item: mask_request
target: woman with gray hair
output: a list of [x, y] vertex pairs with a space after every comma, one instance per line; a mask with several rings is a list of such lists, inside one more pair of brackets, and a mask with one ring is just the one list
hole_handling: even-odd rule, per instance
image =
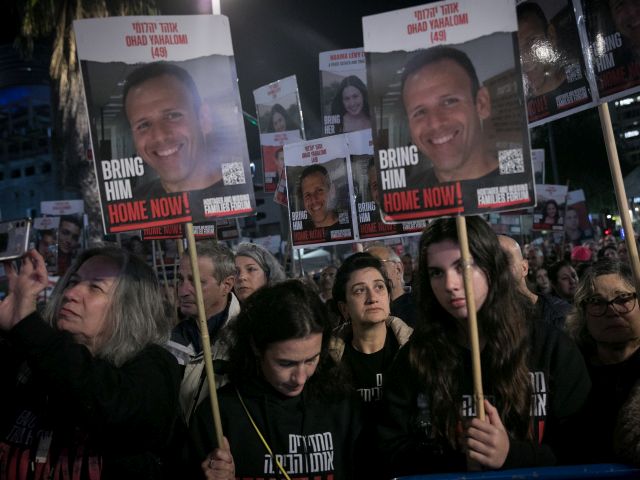
[[58, 283], [42, 317], [36, 310], [36, 298], [49, 282], [44, 260], [35, 250], [28, 252], [22, 260], [19, 274], [12, 264], [5, 263], [10, 291], [0, 305], [0, 358], [11, 360], [3, 363], [3, 393], [0, 407], [0, 478], [49, 478], [54, 476], [83, 479], [114, 478], [164, 478], [164, 458], [178, 413], [178, 394], [181, 377], [179, 367], [171, 354], [160, 346], [169, 337], [170, 323], [165, 313], [158, 281], [152, 269], [141, 260], [121, 249], [113, 247], [101, 247], [85, 251]]
[[603, 258], [586, 271], [578, 286], [575, 297], [575, 312], [567, 318], [567, 328], [581, 350], [586, 361], [592, 384], [592, 388], [579, 429], [584, 429], [575, 436], [585, 442], [575, 450], [581, 452], [581, 460], [592, 462], [609, 462], [618, 460], [613, 453], [614, 429], [619, 411], [629, 396], [633, 386], [640, 377], [640, 309], [632, 273], [628, 265]]
[[271, 286], [286, 279], [285, 273], [282, 267], [276, 258], [267, 250], [262, 246], [252, 243], [242, 243], [238, 245], [235, 256], [236, 270], [236, 279], [234, 291], [240, 302], [244, 302], [248, 297], [258, 289], [264, 286]]

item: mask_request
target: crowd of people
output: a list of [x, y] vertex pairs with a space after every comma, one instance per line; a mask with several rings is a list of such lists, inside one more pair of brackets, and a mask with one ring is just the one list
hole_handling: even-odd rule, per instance
[[[192, 265], [188, 251], [180, 258], [173, 297], [163, 290], [153, 269], [137, 254], [113, 245], [83, 251], [59, 282], [45, 305], [36, 302], [48, 281], [45, 259], [34, 249], [15, 264], [5, 264], [10, 290], [0, 305], [0, 374], [4, 387], [0, 402], [0, 479], [189, 478], [226, 479], [287, 478], [390, 478], [403, 475], [592, 463], [640, 462], [640, 381], [640, 313], [633, 275], [614, 237], [574, 247], [563, 255], [544, 244], [521, 245], [513, 238], [496, 234], [481, 217], [466, 217], [471, 263], [464, 262], [454, 219], [433, 220], [422, 233], [416, 261], [378, 242], [336, 264], [326, 265], [317, 278], [288, 279], [278, 259], [258, 244], [242, 243], [232, 250], [219, 241], [198, 241], [196, 255], [214, 367], [222, 436], [216, 431], [206, 373]], [[475, 398], [468, 316], [471, 304], [476, 306], [484, 398]], [[467, 301], [463, 270], [469, 269], [474, 302]], [[487, 417], [478, 418], [480, 400]]]

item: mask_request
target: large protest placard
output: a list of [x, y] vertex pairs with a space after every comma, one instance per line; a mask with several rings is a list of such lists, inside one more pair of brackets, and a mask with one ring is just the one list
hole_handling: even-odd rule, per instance
[[283, 148], [285, 144], [298, 142], [304, 138], [304, 128], [301, 111], [296, 75], [285, 78], [261, 87], [253, 91], [259, 126], [264, 178], [264, 192], [275, 192], [281, 180], [284, 176], [284, 163]]
[[354, 189], [354, 210], [357, 214], [357, 237], [362, 240], [372, 240], [376, 238], [382, 238], [408, 234], [419, 234], [426, 226], [426, 221], [422, 220], [394, 223], [384, 223], [380, 217], [378, 177], [374, 161], [372, 137], [370, 129], [345, 134], [350, 156], [350, 165], [351, 183]]
[[517, 2], [518, 32], [518, 40], [529, 123], [531, 127], [559, 118], [593, 106], [593, 101], [572, 2], [568, 0], [529, 0]]
[[365, 57], [363, 48], [348, 49], [320, 52], [319, 57], [320, 80], [321, 86], [321, 110], [324, 135], [328, 135], [351, 132], [371, 128], [368, 94], [366, 84], [366, 68]]
[[533, 220], [533, 230], [551, 230], [563, 232], [564, 228], [564, 215], [568, 189], [567, 185], [559, 185], [544, 184], [536, 186], [538, 202], [537, 206], [534, 211]]
[[528, 207], [535, 203], [529, 139], [519, 58], [517, 54], [517, 22], [514, 2], [509, 0], [467, 1], [427, 4], [363, 18], [364, 46], [367, 57], [367, 71], [376, 164], [384, 221], [399, 221], [441, 216], [468, 215]]
[[312, 244], [341, 243], [353, 241], [355, 231], [352, 221], [352, 206], [353, 186], [349, 180], [347, 160], [349, 155], [344, 135], [337, 135], [294, 144], [285, 145], [285, 166], [289, 189], [289, 212], [293, 246], [299, 246]]
[[575, 7], [578, 12], [583, 14], [588, 45], [586, 50], [590, 56], [600, 101], [609, 101], [640, 90], [640, 28], [638, 27], [639, 17], [637, 1], [603, 0], [574, 0]]
[[74, 21], [74, 27], [84, 86], [105, 232], [110, 233], [187, 222], [204, 222], [226, 217], [249, 215], [256, 209], [228, 20], [222, 16], [197, 15], [169, 17], [115, 17]]

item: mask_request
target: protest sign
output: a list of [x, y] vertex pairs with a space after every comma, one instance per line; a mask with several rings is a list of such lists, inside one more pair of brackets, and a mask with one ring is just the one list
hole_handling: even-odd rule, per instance
[[567, 197], [568, 187], [565, 185], [557, 185], [544, 184], [540, 185], [536, 185], [538, 203], [534, 211], [533, 230], [548, 230], [563, 231], [564, 227], [564, 214]]
[[426, 221], [422, 220], [394, 223], [384, 223], [381, 218], [378, 204], [379, 198], [378, 177], [374, 161], [371, 129], [354, 132], [345, 135], [349, 150], [351, 166], [350, 170], [354, 191], [355, 205], [354, 210], [357, 214], [357, 233], [360, 240], [370, 240], [407, 234], [419, 234], [426, 225]]
[[349, 182], [347, 161], [348, 149], [344, 136], [339, 135], [293, 144], [285, 145], [285, 165], [289, 188], [289, 212], [293, 246], [332, 243], [344, 243], [353, 240], [355, 231], [352, 221], [352, 207], [353, 185]]
[[531, 127], [565, 116], [595, 105], [592, 96], [573, 7], [571, 0], [528, 0], [518, 2], [517, 10], [518, 24], [518, 40], [529, 123]]
[[265, 192], [275, 192], [280, 181], [284, 174], [284, 165], [283, 148], [285, 144], [298, 142], [304, 138], [304, 129], [301, 112], [297, 81], [295, 75], [268, 84], [253, 91], [258, 120], [263, 167]]
[[90, 132], [105, 232], [112, 233], [193, 221], [204, 222], [226, 217], [248, 215], [256, 210], [228, 21], [224, 16], [122, 17], [76, 20], [74, 28], [91, 128]]
[[56, 200], [54, 201], [42, 201], [40, 204], [40, 210], [42, 215], [56, 216], [76, 214], [81, 215], [84, 213], [84, 204], [83, 200]]
[[371, 107], [375, 157], [384, 220], [397, 221], [442, 216], [468, 215], [528, 207], [535, 203], [529, 139], [519, 59], [516, 55], [517, 29], [515, 6], [510, 0], [491, 0], [482, 2], [465, 1], [432, 3], [363, 18], [364, 46], [367, 57], [369, 100]]
[[591, 0], [574, 0], [575, 7], [579, 15], [583, 14], [587, 43], [585, 50], [591, 61], [596, 82], [597, 90], [600, 102], [607, 102], [630, 94], [639, 90], [640, 82], [640, 30], [637, 26], [638, 19], [638, 7], [635, 1]]
[[371, 128], [370, 113], [366, 83], [366, 70], [365, 57], [363, 48], [355, 48], [334, 51], [320, 52], [319, 57], [321, 92], [321, 110], [324, 135], [328, 135], [351, 132]]

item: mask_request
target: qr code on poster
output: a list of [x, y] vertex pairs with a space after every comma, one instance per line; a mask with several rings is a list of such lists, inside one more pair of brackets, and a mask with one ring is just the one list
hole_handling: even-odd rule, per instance
[[246, 183], [243, 166], [242, 162], [234, 162], [230, 163], [223, 163], [222, 165], [223, 183], [225, 186], [230, 185], [238, 185]]
[[565, 67], [565, 73], [568, 83], [570, 83], [582, 79], [582, 74], [580, 66], [578, 63], [573, 63]]
[[523, 153], [522, 149], [509, 149], [507, 150], [501, 150], [498, 152], [499, 168], [500, 175], [505, 174], [523, 173], [525, 170], [524, 168]]

